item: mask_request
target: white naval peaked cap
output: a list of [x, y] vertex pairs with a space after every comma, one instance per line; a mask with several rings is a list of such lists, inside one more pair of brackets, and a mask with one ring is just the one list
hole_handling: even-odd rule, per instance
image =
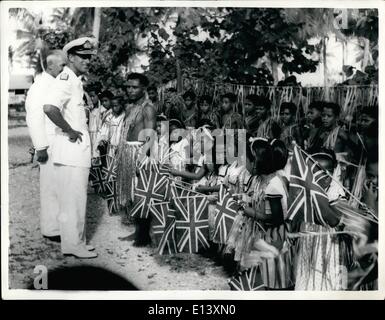
[[73, 53], [81, 55], [81, 54], [88, 55], [92, 54], [96, 54], [95, 46], [97, 42], [95, 38], [87, 37], [82, 37], [77, 39], [73, 40], [66, 44], [63, 48], [64, 53], [67, 54], [71, 50]]

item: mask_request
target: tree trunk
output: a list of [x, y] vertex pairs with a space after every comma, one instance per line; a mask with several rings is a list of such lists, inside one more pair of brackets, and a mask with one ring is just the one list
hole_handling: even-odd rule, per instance
[[323, 56], [324, 74], [324, 88], [325, 100], [328, 101], [329, 99], [329, 87], [328, 74], [327, 55], [327, 41], [328, 37], [326, 36], [324, 37], [323, 38]]
[[327, 87], [328, 83], [328, 77], [327, 60], [327, 43], [326, 41], [327, 37], [323, 37], [322, 44], [322, 52], [323, 60], [324, 70], [323, 74], [324, 78], [324, 87]]
[[181, 69], [179, 60], [180, 59], [176, 58], [176, 67], [177, 85], [177, 91], [178, 93], [182, 93], [183, 87], [183, 82]]
[[40, 63], [42, 70], [42, 72], [46, 72], [45, 71], [43, 60], [42, 51], [40, 48], [39, 53], [39, 57]]
[[99, 41], [99, 37], [101, 21], [101, 8], [97, 8], [96, 6], [94, 13], [93, 31], [93, 35], [97, 41]]
[[274, 83], [274, 85], [277, 85], [278, 81], [278, 65], [277, 60], [276, 62], [273, 56], [272, 58], [270, 54], [270, 56], [271, 70]]
[[370, 64], [370, 43], [369, 39], [364, 38], [363, 40], [364, 42], [364, 56], [362, 62], [362, 71], [365, 72], [365, 68]]

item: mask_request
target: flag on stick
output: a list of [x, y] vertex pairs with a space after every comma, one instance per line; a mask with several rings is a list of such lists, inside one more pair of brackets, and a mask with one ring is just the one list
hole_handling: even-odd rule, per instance
[[100, 158], [99, 158], [91, 165], [90, 172], [89, 176], [90, 184], [94, 189], [96, 193], [99, 193], [104, 194], [105, 190], [105, 181], [104, 176], [102, 172], [102, 163]]
[[339, 221], [339, 217], [333, 210], [329, 204], [329, 201], [324, 189], [319, 185], [318, 181], [326, 175], [317, 163], [307, 157], [301, 149], [297, 146], [295, 146], [290, 177], [290, 183], [288, 205], [288, 218], [294, 222], [302, 221], [325, 226], [333, 226], [337, 225]]
[[160, 255], [165, 254], [173, 254], [177, 253], [177, 248], [175, 236], [175, 210], [171, 208], [170, 203], [163, 202], [159, 203], [153, 202], [150, 208], [150, 213], [152, 217], [152, 231], [154, 235], [154, 239], [157, 245], [157, 250]]
[[265, 290], [265, 285], [262, 278], [259, 266], [255, 266], [238, 274], [238, 275], [234, 276], [230, 279], [228, 283], [232, 291], [252, 291]]
[[220, 186], [218, 201], [215, 208], [215, 216], [214, 229], [213, 242], [220, 244], [226, 244], [228, 235], [230, 231], [236, 216], [240, 207], [238, 203], [234, 200], [231, 194], [224, 185]]
[[106, 155], [106, 165], [102, 167], [102, 171], [104, 178], [105, 182], [107, 183], [112, 181], [116, 181], [117, 169], [117, 165], [115, 160], [116, 159], [109, 155]]
[[119, 211], [119, 205], [118, 198], [117, 194], [116, 181], [110, 181], [105, 184], [106, 193], [105, 198], [107, 200], [108, 210], [110, 215], [111, 215]]
[[205, 249], [209, 248], [208, 238], [209, 240], [208, 211], [208, 202], [205, 196], [195, 192], [176, 185], [174, 184], [171, 188], [172, 200], [172, 205], [176, 211], [175, 215], [176, 217], [175, 225], [176, 231], [177, 247], [179, 252], [196, 253], [201, 249]]
[[135, 189], [134, 196], [134, 205], [131, 211], [131, 216], [133, 217], [148, 218], [151, 202], [162, 201], [166, 200], [168, 187], [169, 182], [167, 176], [157, 173], [156, 171], [140, 169], [139, 172], [138, 183]]

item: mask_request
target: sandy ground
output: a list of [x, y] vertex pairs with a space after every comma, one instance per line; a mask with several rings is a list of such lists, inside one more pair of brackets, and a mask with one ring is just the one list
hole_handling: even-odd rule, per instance
[[196, 254], [181, 254], [170, 256], [158, 256], [152, 247], [140, 248], [133, 247], [132, 242], [122, 241], [117, 238], [133, 233], [133, 226], [122, 224], [122, 216], [118, 215], [110, 216], [107, 211], [107, 206], [104, 200], [90, 191], [87, 206], [87, 238], [96, 248], [99, 255], [97, 259], [87, 260], [77, 259], [73, 257], [64, 257], [60, 251], [60, 245], [41, 238], [39, 223], [39, 169], [37, 163], [31, 163], [28, 151], [31, 144], [27, 129], [21, 119], [9, 121], [9, 241], [9, 285], [10, 289], [26, 288], [32, 283], [35, 276], [33, 272], [36, 265], [45, 265], [49, 271], [61, 266], [88, 265], [99, 266], [112, 271], [122, 276], [142, 290], [228, 290], [227, 280], [228, 276], [224, 271], [222, 266], [216, 264], [212, 259]]

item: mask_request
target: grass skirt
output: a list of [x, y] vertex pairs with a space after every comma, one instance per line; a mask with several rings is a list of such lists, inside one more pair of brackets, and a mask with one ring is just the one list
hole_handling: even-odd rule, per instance
[[142, 143], [138, 142], [127, 142], [122, 145], [117, 156], [117, 189], [119, 202], [121, 206], [125, 207], [133, 201], [134, 197], [134, 188], [136, 175], [137, 161], [139, 153], [141, 149]]
[[[347, 290], [348, 262], [346, 253], [351, 252], [346, 236], [327, 234], [323, 235], [306, 236], [299, 239], [296, 260], [296, 281], [295, 290]], [[303, 223], [301, 227], [301, 231], [307, 231], [323, 233], [330, 233], [336, 230], [334, 228], [311, 224]]]

